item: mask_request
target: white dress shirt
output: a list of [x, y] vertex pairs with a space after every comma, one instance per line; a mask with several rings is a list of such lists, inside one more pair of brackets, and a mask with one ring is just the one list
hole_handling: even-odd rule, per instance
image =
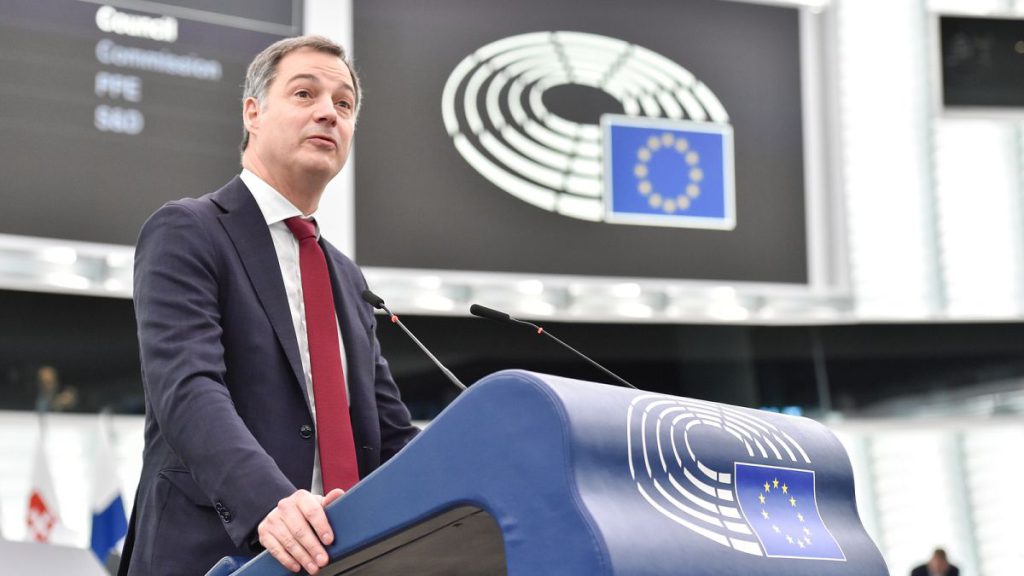
[[[316, 423], [316, 408], [314, 398], [308, 340], [306, 325], [299, 259], [299, 243], [285, 223], [286, 219], [296, 216], [304, 216], [300, 210], [267, 183], [251, 171], [243, 168], [240, 178], [252, 194], [266, 221], [272, 238], [279, 263], [300, 353], [311, 417]], [[323, 494], [323, 489], [318, 446], [315, 452], [311, 492], [315, 494]], [[338, 333], [343, 373], [348, 374], [347, 360], [339, 326]], [[315, 212], [305, 218], [310, 219], [315, 217]], [[317, 237], [319, 240], [319, 228], [317, 224]], [[350, 395], [346, 389], [346, 399]]]

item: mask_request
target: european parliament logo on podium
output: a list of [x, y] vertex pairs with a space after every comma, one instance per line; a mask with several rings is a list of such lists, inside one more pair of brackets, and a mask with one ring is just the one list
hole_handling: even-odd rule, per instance
[[735, 228], [735, 202], [732, 128], [729, 124], [614, 115], [604, 115], [601, 120], [605, 155], [605, 219], [612, 223], [668, 226], [730, 230]]

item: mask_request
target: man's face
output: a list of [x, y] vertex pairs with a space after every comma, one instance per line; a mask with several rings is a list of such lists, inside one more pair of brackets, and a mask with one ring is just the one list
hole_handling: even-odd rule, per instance
[[278, 64], [276, 77], [268, 88], [264, 101], [259, 103], [250, 98], [245, 102], [243, 114], [250, 137], [249, 145], [266, 171], [270, 180], [295, 180], [305, 177], [334, 177], [347, 161], [354, 129], [356, 96], [349, 68], [341, 59], [330, 54], [309, 49], [300, 49], [286, 55]]
[[949, 570], [950, 566], [946, 559], [938, 556], [933, 556], [929, 563], [929, 570], [933, 573], [941, 574], [945, 574]]

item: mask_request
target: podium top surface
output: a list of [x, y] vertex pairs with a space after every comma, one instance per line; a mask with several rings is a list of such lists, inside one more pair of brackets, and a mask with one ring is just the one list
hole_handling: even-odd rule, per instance
[[[464, 393], [394, 459], [362, 481], [327, 510], [337, 537], [330, 550], [332, 560], [343, 558], [463, 505], [488, 512], [500, 529], [509, 574], [553, 574], [694, 575], [751, 574], [798, 576], [868, 576], [889, 574], [877, 549], [864, 530], [856, 511], [852, 471], [843, 447], [828, 429], [812, 420], [697, 400], [633, 390], [510, 369], [484, 378]], [[265, 554], [237, 572], [249, 576], [287, 573]]]

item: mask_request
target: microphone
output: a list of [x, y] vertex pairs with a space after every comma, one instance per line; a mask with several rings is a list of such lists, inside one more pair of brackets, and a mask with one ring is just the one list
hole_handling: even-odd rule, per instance
[[363, 300], [376, 309], [382, 310], [387, 313], [390, 317], [391, 322], [399, 326], [408, 336], [433, 362], [447, 378], [461, 390], [466, 390], [466, 386], [434, 356], [400, 320], [398, 316], [389, 310], [385, 304], [383, 299], [368, 289], [365, 289], [361, 295]]
[[470, 308], [470, 313], [475, 316], [501, 322], [520, 325], [529, 327], [535, 330], [538, 335], [545, 335], [597, 368], [623, 386], [639, 390], [627, 381], [584, 354], [553, 335], [542, 327], [527, 321], [521, 320], [513, 317], [506, 313], [477, 304], [472, 304]]

